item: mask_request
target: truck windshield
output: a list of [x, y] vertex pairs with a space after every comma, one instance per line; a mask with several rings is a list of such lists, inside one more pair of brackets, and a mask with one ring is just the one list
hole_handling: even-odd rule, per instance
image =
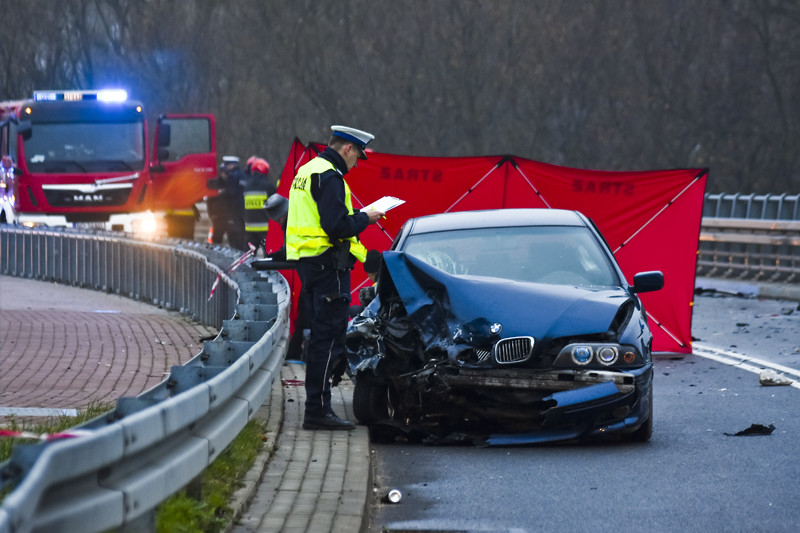
[[24, 150], [28, 171], [35, 173], [72, 173], [143, 170], [145, 159], [143, 122], [93, 122], [82, 123], [72, 122], [70, 123], [34, 123], [30, 138], [24, 141]]

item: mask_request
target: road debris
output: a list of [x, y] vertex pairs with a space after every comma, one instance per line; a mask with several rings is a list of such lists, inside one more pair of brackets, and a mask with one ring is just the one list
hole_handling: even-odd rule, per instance
[[384, 498], [384, 502], [387, 503], [395, 504], [400, 502], [402, 498], [402, 494], [400, 490], [396, 489], [390, 489]]
[[771, 369], [764, 369], [759, 375], [759, 381], [762, 386], [787, 386], [792, 384], [793, 380]]
[[761, 424], [752, 424], [749, 428], [740, 431], [734, 434], [728, 433], [724, 433], [724, 435], [729, 436], [742, 436], [765, 435], [770, 435], [774, 431], [775, 427], [772, 423], [768, 427]]

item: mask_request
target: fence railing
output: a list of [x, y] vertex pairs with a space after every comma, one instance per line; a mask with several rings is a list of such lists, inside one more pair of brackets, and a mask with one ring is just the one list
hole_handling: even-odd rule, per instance
[[737, 194], [721, 193], [717, 194], [706, 194], [704, 198], [703, 217], [716, 218], [733, 218], [771, 220], [800, 220], [800, 194]]
[[[9, 460], [0, 465], [0, 490], [13, 488], [0, 507], [0, 533], [129, 530], [152, 530], [155, 506], [196, 478], [230, 443], [263, 403], [280, 371], [289, 332], [289, 288], [283, 277], [274, 272], [256, 272], [248, 266], [226, 272], [236, 258], [231, 250], [218, 250], [201, 245], [145, 243], [111, 235], [88, 235], [67, 231], [17, 229], [0, 226], [0, 274], [55, 281], [120, 294], [176, 310], [220, 331], [215, 340], [205, 342], [201, 352], [183, 366], [173, 367], [164, 382], [134, 398], [119, 398], [114, 410], [79, 427], [78, 437], [15, 447]], [[209, 290], [219, 276], [220, 281], [213, 298], [209, 299]]]
[[775, 283], [800, 283], [800, 195], [773, 195], [707, 194], [705, 199], [698, 254], [697, 274], [701, 276]]

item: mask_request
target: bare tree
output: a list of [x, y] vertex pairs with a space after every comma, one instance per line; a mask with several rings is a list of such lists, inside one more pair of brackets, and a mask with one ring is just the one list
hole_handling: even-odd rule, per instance
[[332, 123], [352, 124], [377, 133], [376, 149], [395, 153], [443, 156], [510, 154], [568, 166], [614, 170], [704, 166], [712, 168], [709, 191], [796, 192], [795, 175], [800, 169], [800, 101], [795, 94], [800, 83], [800, 5], [794, 0], [677, 0], [564, 2], [560, 0], [439, 0], [435, 2], [350, 0], [328, 3], [309, 0], [233, 0], [228, 2], [153, 0], [0, 0], [5, 29], [0, 34], [0, 99], [19, 99], [43, 88], [97, 88], [116, 84], [147, 104], [149, 113], [202, 111], [216, 113], [219, 152], [266, 157], [278, 173], [293, 138], [326, 142]]

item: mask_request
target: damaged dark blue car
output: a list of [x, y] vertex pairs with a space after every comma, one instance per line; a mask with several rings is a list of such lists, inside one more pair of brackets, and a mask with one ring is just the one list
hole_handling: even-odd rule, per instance
[[349, 324], [347, 339], [348, 366], [355, 381], [353, 401], [354, 415], [376, 435], [437, 442], [461, 441], [487, 445], [513, 445], [618, 435], [629, 441], [648, 441], [653, 425], [651, 334], [639, 293], [663, 288], [663, 275], [657, 271], [638, 273], [629, 286], [600, 232], [590, 220], [579, 212], [553, 209], [504, 209], [432, 215], [409, 220], [383, 257], [375, 300]]

